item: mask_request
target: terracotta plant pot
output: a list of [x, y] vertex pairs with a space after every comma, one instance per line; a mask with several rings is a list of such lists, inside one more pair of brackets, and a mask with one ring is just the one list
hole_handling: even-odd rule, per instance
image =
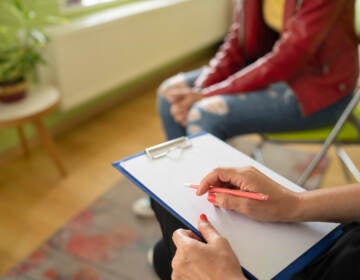
[[6, 81], [0, 82], [0, 102], [6, 103], [15, 102], [22, 99], [26, 96], [27, 90], [27, 84], [24, 78], [19, 78], [19, 79], [11, 81]]

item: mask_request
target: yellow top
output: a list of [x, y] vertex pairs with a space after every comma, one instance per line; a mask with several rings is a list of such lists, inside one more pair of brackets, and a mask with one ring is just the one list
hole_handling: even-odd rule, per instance
[[264, 19], [266, 24], [276, 31], [280, 32], [282, 28], [282, 24], [283, 14], [285, 2], [287, 0], [264, 0], [263, 3], [263, 13]]

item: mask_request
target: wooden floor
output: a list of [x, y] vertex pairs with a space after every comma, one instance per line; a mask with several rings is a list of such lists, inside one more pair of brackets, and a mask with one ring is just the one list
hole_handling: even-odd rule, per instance
[[70, 218], [99, 196], [122, 176], [110, 165], [113, 161], [142, 150], [147, 146], [156, 144], [163, 140], [161, 129], [155, 110], [155, 94], [153, 90], [142, 96], [138, 96], [121, 104], [112, 110], [104, 113], [66, 134], [55, 138], [69, 174], [66, 178], [61, 178], [56, 169], [41, 147], [37, 147], [32, 150], [29, 158], [18, 157], [0, 166], [0, 273], [4, 272], [34, 249]]
[[[55, 138], [69, 173], [66, 178], [61, 178], [50, 160], [41, 147], [35, 147], [31, 152], [30, 157], [26, 158], [20, 156], [11, 160], [0, 166], [0, 275], [26, 256], [53, 233], [70, 218], [89, 204], [122, 177], [111, 165], [112, 161], [142, 150], [147, 146], [156, 144], [164, 139], [158, 118], [155, 109], [155, 90], [151, 90], [124, 102], [107, 111], [72, 130]], [[340, 166], [336, 160], [332, 160], [323, 183], [324, 187], [345, 183]], [[360, 148], [354, 146], [351, 150], [351, 156], [358, 159], [356, 164], [360, 167]], [[312, 150], [318, 147], [312, 146]]]

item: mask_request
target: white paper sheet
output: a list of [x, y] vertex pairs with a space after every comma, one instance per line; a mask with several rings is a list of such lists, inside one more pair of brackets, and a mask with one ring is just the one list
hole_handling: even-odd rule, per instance
[[209, 134], [204, 134], [197, 137], [192, 138], [192, 147], [185, 150], [177, 150], [160, 159], [152, 160], [144, 155], [137, 156], [114, 164], [118, 164], [140, 183], [142, 187], [154, 194], [164, 203], [196, 229], [199, 215], [204, 212], [211, 222], [222, 235], [226, 237], [229, 241], [244, 268], [258, 279], [271, 279], [339, 225], [332, 223], [309, 222], [305, 223], [264, 223], [255, 221], [237, 213], [214, 207], [207, 199], [206, 195], [199, 197], [195, 195], [195, 190], [184, 187], [184, 183], [199, 183], [204, 176], [213, 169], [220, 166], [238, 167], [251, 165], [281, 184], [294, 191], [305, 191], [295, 184], [220, 140]]

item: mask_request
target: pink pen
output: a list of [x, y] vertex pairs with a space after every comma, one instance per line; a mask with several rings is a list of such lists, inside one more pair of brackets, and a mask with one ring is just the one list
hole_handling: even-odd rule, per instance
[[[229, 194], [234, 196], [252, 199], [264, 201], [269, 199], [269, 195], [264, 194], [260, 193], [245, 191], [234, 189], [223, 188], [217, 187], [211, 187], [209, 190], [209, 192], [214, 193], [220, 193]], [[194, 189], [198, 189], [199, 187], [199, 185], [189, 184], [185, 184], [186, 187], [189, 187]]]

